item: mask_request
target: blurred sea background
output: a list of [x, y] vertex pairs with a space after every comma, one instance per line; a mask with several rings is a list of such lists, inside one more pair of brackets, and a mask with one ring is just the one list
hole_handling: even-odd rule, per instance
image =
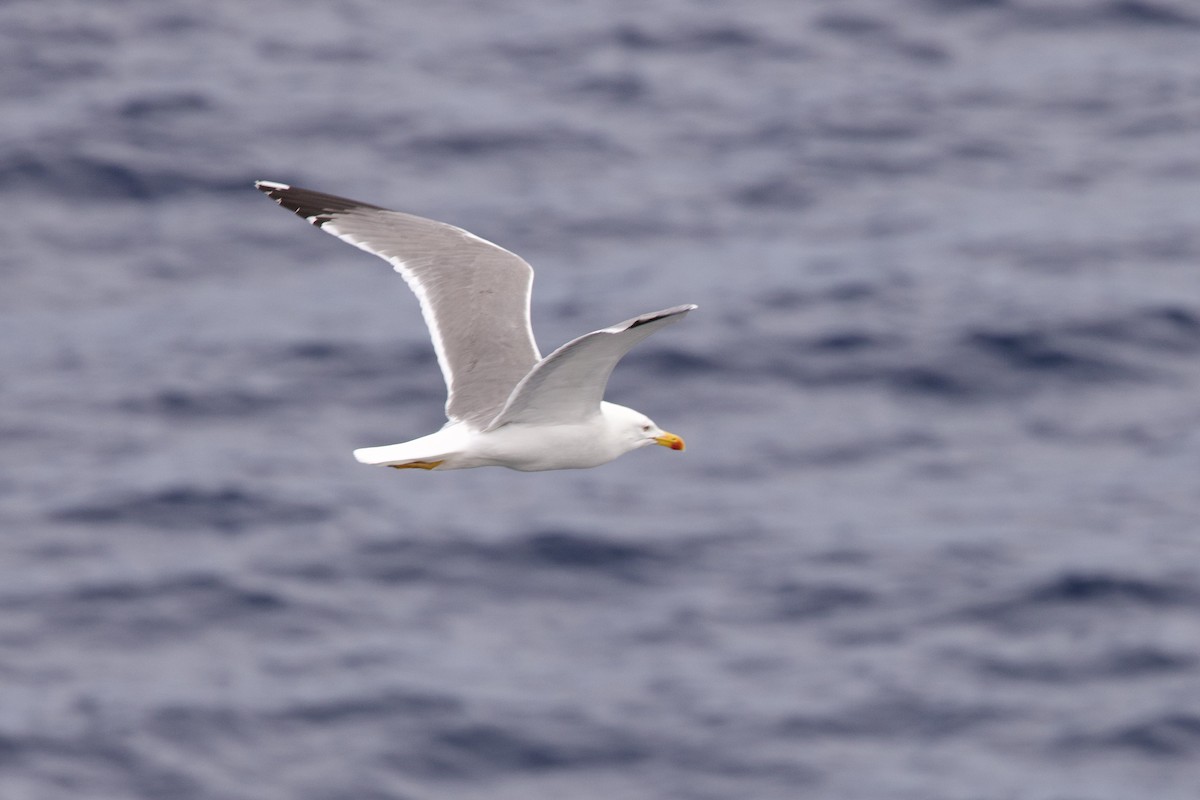
[[[1200, 790], [1200, 7], [1188, 0], [949, 0], [542, 2], [11, 0], [0, 4], [0, 448], [0, 797], [4, 800], [465, 800], [613, 799], [1195, 800]], [[444, 389], [414, 298], [385, 264], [311, 229], [252, 190], [254, 178], [293, 183], [455, 223], [523, 255], [536, 267], [533, 319], [542, 350], [645, 311], [693, 301], [701, 310], [637, 348], [616, 371], [608, 394], [688, 439], [684, 455], [651, 447], [593, 471], [525, 474], [498, 469], [418, 474], [358, 466], [350, 449], [405, 440], [438, 428]]]

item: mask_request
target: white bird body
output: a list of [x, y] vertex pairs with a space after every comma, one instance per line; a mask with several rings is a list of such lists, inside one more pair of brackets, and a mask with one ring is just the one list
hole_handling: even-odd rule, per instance
[[[447, 470], [489, 466], [504, 466], [521, 471], [535, 471], [592, 468], [611, 461], [630, 450], [655, 443], [666, 434], [637, 411], [604, 401], [597, 415], [581, 422], [546, 425], [511, 423], [489, 431], [480, 431], [465, 423], [453, 423], [432, 434], [403, 443], [354, 450], [355, 459], [364, 464], [394, 466], [437, 463], [436, 470]], [[653, 427], [636, 438], [624, 436], [631, 415], [636, 415]]]
[[532, 268], [513, 253], [454, 226], [336, 196], [260, 180], [255, 187], [321, 229], [388, 261], [416, 293], [448, 388], [446, 425], [435, 433], [403, 443], [355, 450], [354, 457], [362, 463], [395, 467], [446, 470], [498, 465], [522, 471], [588, 468], [604, 464], [630, 451], [653, 443], [682, 451], [683, 439], [660, 428], [643, 413], [601, 400], [611, 371], [628, 350], [655, 331], [679, 320], [697, 306], [685, 305], [654, 312], [581, 336], [542, 359], [528, 322]]

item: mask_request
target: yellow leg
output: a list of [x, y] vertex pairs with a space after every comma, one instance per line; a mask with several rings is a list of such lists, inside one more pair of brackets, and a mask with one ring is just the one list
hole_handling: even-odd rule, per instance
[[444, 463], [444, 460], [430, 462], [418, 461], [401, 464], [387, 465], [395, 469], [403, 469], [416, 468], [428, 470], [432, 470]]

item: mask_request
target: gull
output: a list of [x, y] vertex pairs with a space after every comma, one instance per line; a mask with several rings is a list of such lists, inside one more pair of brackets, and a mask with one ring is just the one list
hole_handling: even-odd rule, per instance
[[416, 295], [447, 387], [446, 424], [434, 433], [402, 443], [354, 450], [354, 457], [363, 464], [441, 471], [497, 465], [523, 471], [591, 468], [611, 461], [627, 452], [652, 444], [683, 451], [683, 438], [665, 431], [639, 411], [602, 400], [614, 366], [632, 347], [651, 334], [678, 321], [698, 306], [690, 303], [648, 313], [574, 339], [542, 358], [530, 325], [531, 266], [520, 257], [459, 227], [365, 203], [262, 179], [254, 185], [274, 201], [326, 232], [389, 262]]

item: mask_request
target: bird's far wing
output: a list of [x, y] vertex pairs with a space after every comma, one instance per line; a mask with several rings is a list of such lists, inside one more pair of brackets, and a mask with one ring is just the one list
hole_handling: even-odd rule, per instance
[[620, 359], [636, 344], [658, 330], [681, 320], [685, 314], [698, 306], [688, 304], [645, 314], [610, 327], [584, 335], [564, 345], [539, 362], [517, 386], [501, 412], [488, 426], [488, 431], [509, 423], [529, 421], [539, 424], [560, 424], [578, 422], [598, 413], [609, 376]]
[[336, 196], [267, 181], [257, 181], [256, 187], [280, 204], [326, 232], [390, 262], [417, 296], [448, 390], [446, 413], [450, 420], [484, 425], [499, 412], [515, 387], [541, 359], [531, 331], [529, 309], [533, 269], [520, 257], [464, 230], [451, 225]]

